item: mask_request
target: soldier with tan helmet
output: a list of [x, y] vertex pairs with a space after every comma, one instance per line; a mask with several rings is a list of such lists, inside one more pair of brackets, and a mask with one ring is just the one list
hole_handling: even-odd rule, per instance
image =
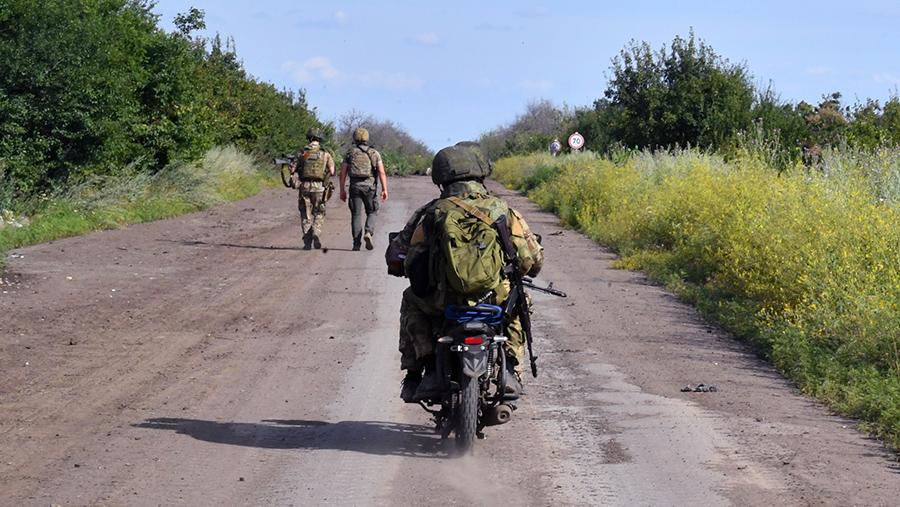
[[304, 249], [309, 250], [313, 247], [317, 249], [321, 248], [321, 242], [320, 238], [325, 216], [326, 191], [332, 187], [329, 179], [335, 175], [335, 166], [333, 156], [320, 145], [324, 140], [322, 130], [316, 127], [310, 129], [306, 136], [308, 143], [295, 159], [294, 164], [291, 168], [292, 178], [295, 188], [299, 188], [298, 208], [301, 215], [301, 224], [303, 235]]
[[[369, 134], [365, 128], [358, 128], [354, 133], [354, 144], [345, 155], [341, 166], [339, 180], [341, 201], [348, 201], [348, 192], [345, 183], [348, 173], [350, 178], [349, 189], [349, 208], [351, 212], [351, 227], [354, 252], [359, 250], [364, 240], [368, 251], [373, 249], [378, 205], [377, 182], [381, 183], [380, 201], [387, 201], [388, 195], [384, 166], [379, 152], [368, 146]], [[364, 211], [366, 216], [365, 225], [363, 229], [362, 216]]]

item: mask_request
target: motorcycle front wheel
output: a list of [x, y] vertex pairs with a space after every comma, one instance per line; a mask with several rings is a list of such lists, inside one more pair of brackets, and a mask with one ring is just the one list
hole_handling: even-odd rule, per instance
[[458, 407], [456, 426], [456, 438], [457, 450], [463, 453], [471, 453], [473, 449], [476, 438], [478, 414], [479, 396], [479, 381], [463, 374], [461, 381], [460, 400]]

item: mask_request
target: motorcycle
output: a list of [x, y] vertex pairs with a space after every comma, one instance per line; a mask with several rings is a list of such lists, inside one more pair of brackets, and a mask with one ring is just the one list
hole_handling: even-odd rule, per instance
[[503, 308], [495, 305], [481, 304], [474, 306], [451, 305], [446, 309], [444, 329], [439, 335], [435, 352], [437, 373], [441, 383], [440, 394], [420, 401], [420, 405], [435, 417], [436, 429], [444, 440], [455, 432], [457, 450], [463, 453], [471, 453], [476, 439], [484, 437], [482, 430], [486, 427], [503, 424], [510, 420], [519, 398], [519, 393], [507, 392], [506, 388], [509, 381], [505, 355], [501, 346], [508, 340], [501, 332], [504, 315]]
[[[489, 426], [501, 425], [510, 421], [520, 395], [515, 389], [507, 390], [507, 386], [519, 380], [509, 378], [511, 369], [507, 367], [507, 357], [502, 345], [509, 340], [503, 333], [503, 324], [518, 315], [521, 321], [531, 362], [532, 376], [537, 377], [536, 357], [532, 351], [532, 343], [529, 300], [525, 292], [526, 287], [564, 298], [566, 293], [552, 288], [552, 283], [546, 287], [535, 285], [531, 279], [522, 276], [505, 220], [499, 219], [494, 223], [510, 263], [503, 271], [511, 282], [510, 293], [502, 306], [481, 303], [474, 305], [450, 305], [445, 309], [443, 326], [436, 335], [435, 368], [440, 384], [436, 394], [417, 401], [431, 415], [443, 440], [455, 434], [457, 452], [464, 454], [471, 453], [476, 439], [484, 438], [483, 429]], [[405, 252], [395, 252], [396, 256], [388, 255], [389, 273], [399, 272]], [[397, 233], [391, 233], [390, 238], [392, 243]], [[396, 264], [392, 270], [392, 259]]]

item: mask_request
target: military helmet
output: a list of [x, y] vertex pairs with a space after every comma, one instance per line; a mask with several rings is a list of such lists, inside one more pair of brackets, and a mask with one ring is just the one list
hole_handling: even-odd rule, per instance
[[482, 180], [491, 174], [492, 168], [484, 151], [478, 143], [470, 142], [463, 142], [456, 145], [444, 148], [437, 153], [433, 160], [431, 173], [432, 181], [437, 185], [445, 185], [452, 182], [470, 179]]
[[493, 167], [488, 155], [487, 151], [480, 143], [473, 141], [462, 141], [455, 144], [458, 146], [467, 147], [473, 151], [478, 159], [481, 165], [487, 168], [484, 177], [489, 176], [492, 172]]
[[369, 135], [368, 131], [364, 128], [357, 128], [354, 133], [353, 138], [355, 143], [367, 143], [369, 139]]
[[309, 142], [314, 140], [320, 142], [320, 143], [324, 141], [323, 131], [318, 127], [314, 127], [309, 129], [306, 135], [306, 138]]

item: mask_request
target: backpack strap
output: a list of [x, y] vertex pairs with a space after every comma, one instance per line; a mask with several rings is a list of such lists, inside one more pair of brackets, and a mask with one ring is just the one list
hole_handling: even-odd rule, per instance
[[483, 212], [474, 206], [466, 203], [457, 197], [453, 196], [446, 199], [462, 208], [469, 213], [489, 225], [491, 225], [494, 223]]

